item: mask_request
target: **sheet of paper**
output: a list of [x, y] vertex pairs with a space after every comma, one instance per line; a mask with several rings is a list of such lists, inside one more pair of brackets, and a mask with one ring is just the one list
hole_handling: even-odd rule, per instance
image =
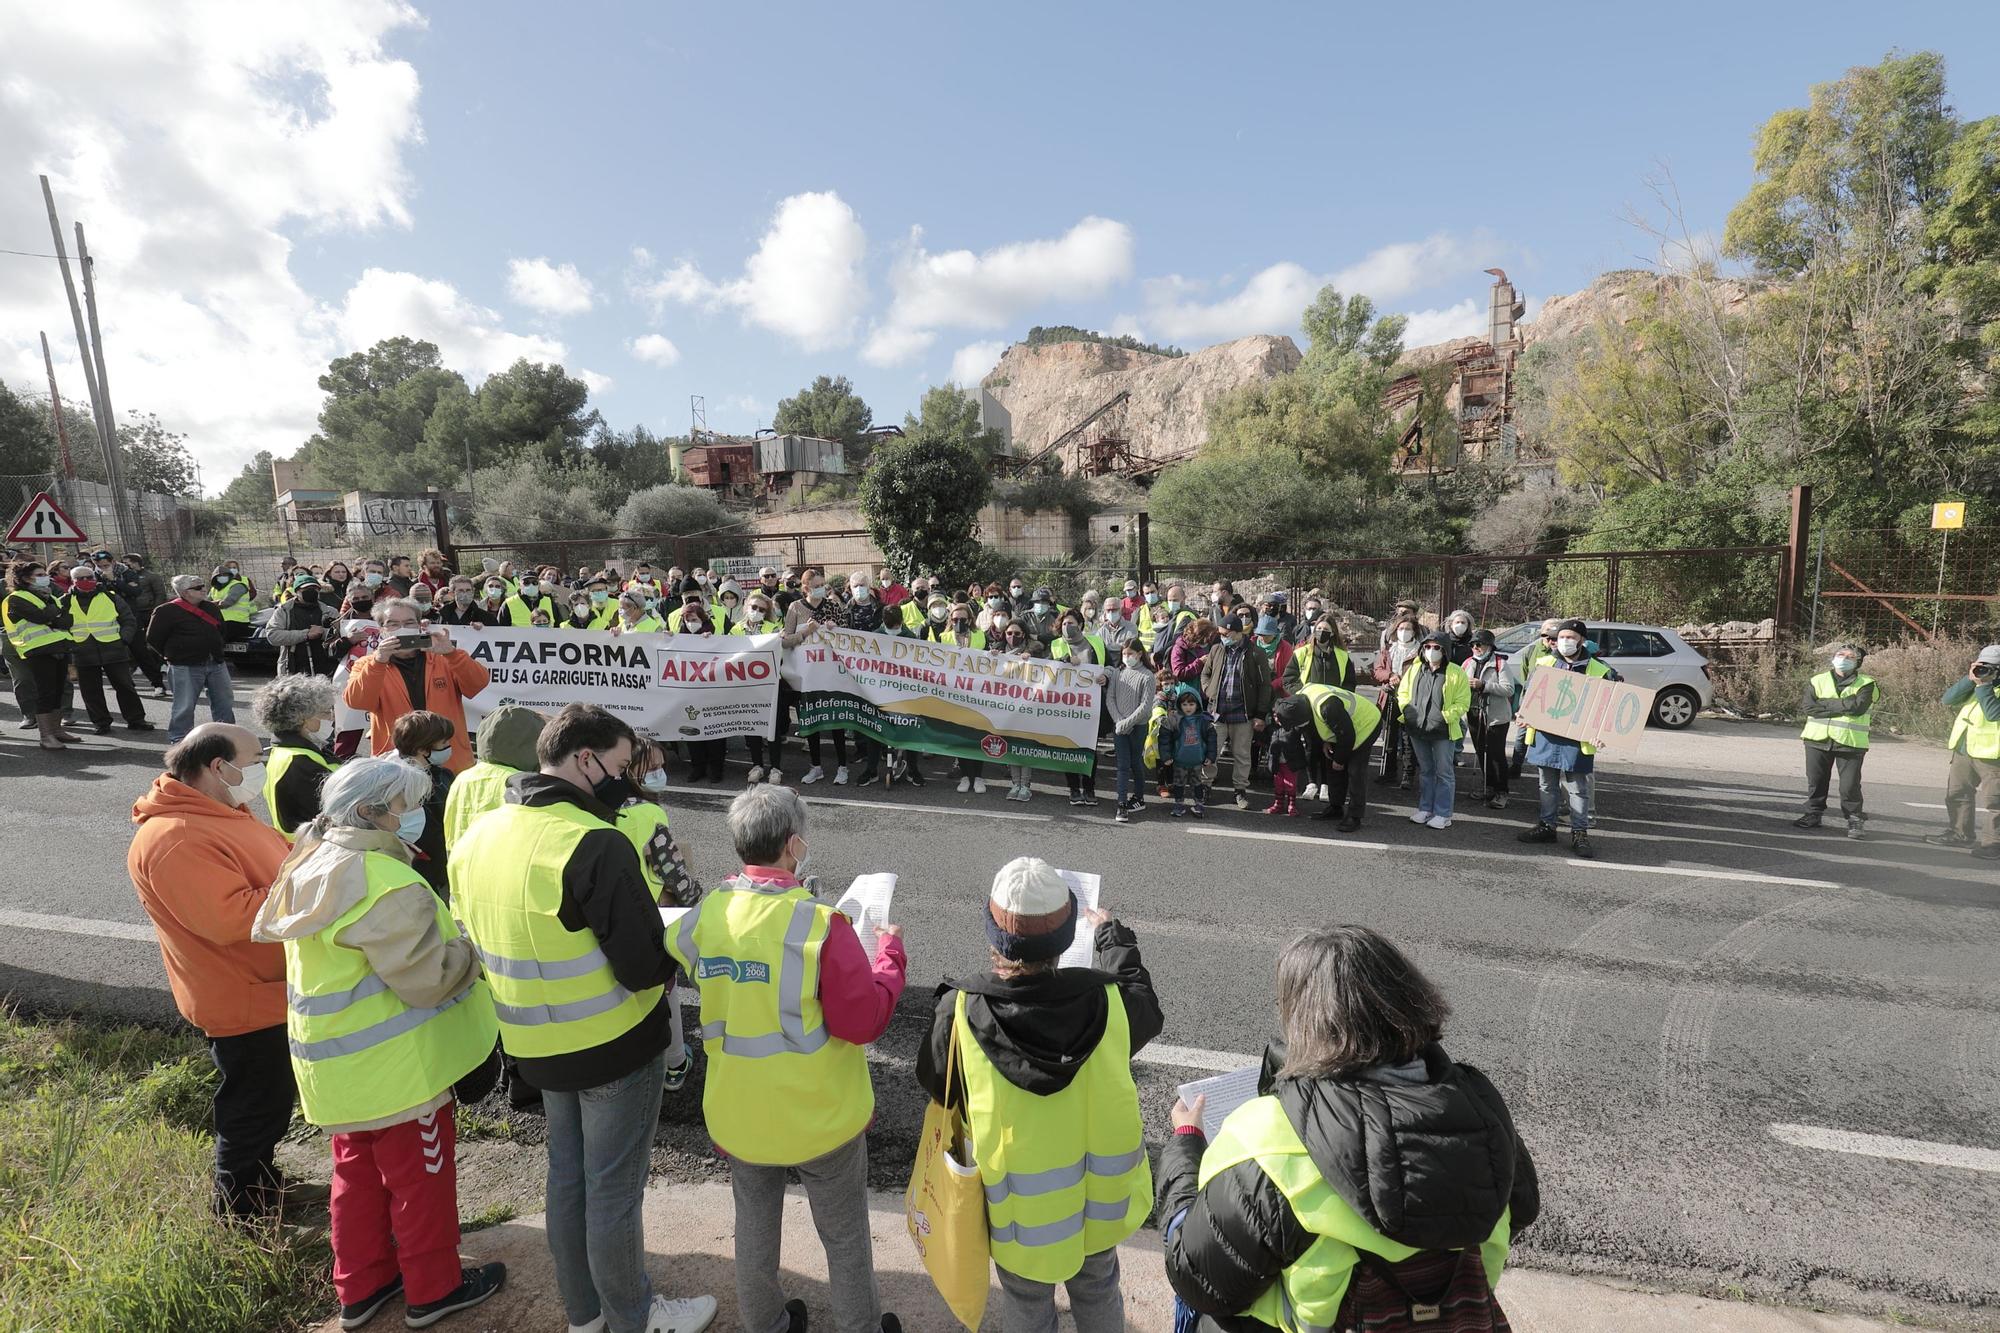
[[1207, 1100], [1203, 1108], [1201, 1128], [1205, 1137], [1213, 1141], [1223, 1122], [1231, 1112], [1257, 1096], [1261, 1062], [1238, 1070], [1218, 1074], [1178, 1086], [1177, 1091], [1180, 1101], [1191, 1107], [1196, 1097], [1205, 1095]]
[[893, 872], [876, 872], [857, 876], [848, 889], [834, 905], [836, 910], [849, 917], [854, 925], [857, 936], [872, 962], [876, 959], [879, 947], [878, 928], [888, 921], [888, 915], [897, 878]]
[[[1074, 941], [1058, 959], [1058, 967], [1092, 967], [1094, 959], [1094, 929], [1079, 918]], [[1082, 909], [1094, 909], [1098, 907], [1101, 893], [1101, 876], [1095, 873], [1058, 870], [1077, 898]]]

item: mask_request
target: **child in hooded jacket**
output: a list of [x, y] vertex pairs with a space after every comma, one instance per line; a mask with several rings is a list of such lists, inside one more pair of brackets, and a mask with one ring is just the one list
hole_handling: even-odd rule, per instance
[[[1171, 737], [1170, 751], [1173, 764], [1173, 817], [1190, 816], [1197, 819], [1205, 817], [1206, 772], [1217, 756], [1217, 734], [1213, 718], [1203, 707], [1200, 693], [1193, 685], [1181, 684], [1176, 688], [1175, 701], [1176, 712], [1167, 721]], [[1184, 797], [1191, 790], [1192, 806], [1184, 805]]]

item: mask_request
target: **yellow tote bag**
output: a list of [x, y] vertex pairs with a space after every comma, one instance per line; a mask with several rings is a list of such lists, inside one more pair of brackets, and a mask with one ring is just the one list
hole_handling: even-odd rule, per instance
[[[905, 1198], [906, 1227], [926, 1269], [950, 1309], [968, 1330], [978, 1330], [989, 1297], [989, 1240], [983, 1188], [962, 1112], [933, 1102], [927, 1107], [914, 1167]], [[948, 1095], [954, 1083], [958, 1061], [958, 1036], [955, 1022], [948, 1054], [945, 1087]]]

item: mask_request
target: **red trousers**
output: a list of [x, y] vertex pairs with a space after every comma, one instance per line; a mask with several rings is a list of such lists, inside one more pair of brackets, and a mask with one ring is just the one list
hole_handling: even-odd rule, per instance
[[454, 1104], [449, 1101], [430, 1114], [380, 1130], [332, 1135], [333, 1177], [330, 1206], [335, 1290], [342, 1304], [356, 1303], [382, 1289], [402, 1272], [406, 1302], [418, 1304], [439, 1300], [460, 1285], [459, 1228], [456, 1194]]

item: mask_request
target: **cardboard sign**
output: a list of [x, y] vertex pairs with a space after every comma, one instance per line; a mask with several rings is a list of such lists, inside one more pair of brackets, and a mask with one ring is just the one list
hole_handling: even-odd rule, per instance
[[1612, 751], [1619, 757], [1630, 757], [1636, 750], [1651, 715], [1655, 690], [1545, 666], [1534, 671], [1525, 689], [1518, 715], [1526, 725], [1549, 734], [1591, 744], [1601, 752]]

